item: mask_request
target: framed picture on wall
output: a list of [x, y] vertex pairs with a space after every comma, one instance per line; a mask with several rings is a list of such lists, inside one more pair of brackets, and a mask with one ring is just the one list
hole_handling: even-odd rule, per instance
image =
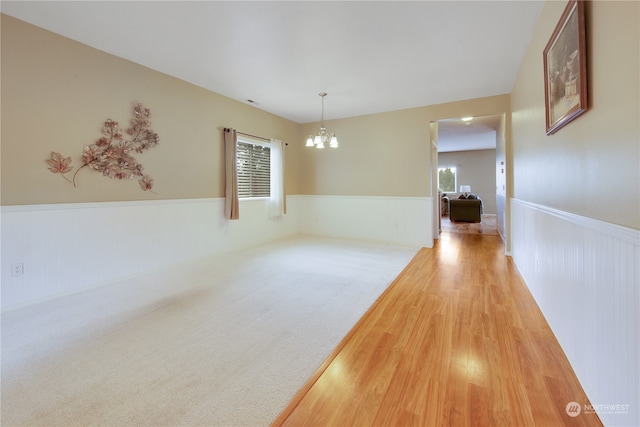
[[583, 0], [569, 0], [567, 5], [543, 53], [545, 94], [546, 128], [547, 135], [551, 135], [587, 110], [587, 73], [585, 16]]

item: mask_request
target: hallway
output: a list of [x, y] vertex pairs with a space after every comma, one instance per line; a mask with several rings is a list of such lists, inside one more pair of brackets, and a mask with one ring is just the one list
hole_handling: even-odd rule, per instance
[[386, 291], [362, 318], [273, 424], [288, 426], [318, 425], [489, 426], [602, 426], [598, 416], [583, 410], [577, 417], [570, 409], [574, 401], [583, 409], [589, 402], [562, 350], [510, 258], [505, 256], [500, 236], [476, 234], [444, 233], [433, 249], [423, 248]]

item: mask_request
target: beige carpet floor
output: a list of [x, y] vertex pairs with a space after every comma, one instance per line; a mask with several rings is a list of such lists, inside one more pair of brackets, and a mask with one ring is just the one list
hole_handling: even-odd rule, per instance
[[1, 425], [11, 426], [268, 426], [362, 315], [416, 254], [419, 248], [342, 240], [299, 237], [187, 264], [56, 299], [2, 313], [2, 360]]

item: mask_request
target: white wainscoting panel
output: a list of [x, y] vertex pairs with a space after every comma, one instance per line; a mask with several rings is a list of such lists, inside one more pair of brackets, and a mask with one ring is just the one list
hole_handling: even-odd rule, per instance
[[389, 197], [367, 196], [299, 196], [304, 198], [303, 209], [301, 220], [301, 231], [306, 234], [323, 236], [370, 240], [425, 247], [433, 247], [432, 216], [432, 197]]
[[[171, 265], [238, 249], [297, 234], [299, 228], [295, 212], [299, 210], [295, 199], [289, 201], [289, 209], [293, 214], [271, 219], [267, 217], [266, 199], [240, 201], [240, 221], [228, 221], [223, 217], [224, 198], [179, 200], [10, 206], [2, 207], [2, 289], [2, 308], [13, 307], [103, 284]], [[24, 264], [23, 276], [13, 276], [11, 270], [13, 264]]]
[[[571, 363], [584, 389], [606, 426], [640, 426], [640, 231], [611, 224], [515, 199], [511, 200], [511, 235], [513, 259]], [[607, 405], [623, 405], [616, 408]]]
[[[229, 221], [224, 218], [224, 198], [151, 201], [4, 206], [1, 212], [2, 249], [1, 268], [1, 309], [11, 308], [105, 284], [158, 269], [303, 233], [312, 235], [370, 240], [401, 244], [432, 247], [430, 198], [313, 196], [287, 196], [287, 215], [268, 219], [267, 199], [240, 200], [240, 221]], [[13, 264], [24, 264], [24, 275], [12, 276]]]

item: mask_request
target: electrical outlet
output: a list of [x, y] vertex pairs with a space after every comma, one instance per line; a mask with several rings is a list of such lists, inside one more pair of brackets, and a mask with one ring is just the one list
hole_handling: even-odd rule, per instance
[[24, 264], [22, 263], [15, 263], [17, 264], [12, 264], [12, 267], [11, 274], [13, 277], [22, 276], [24, 273]]

